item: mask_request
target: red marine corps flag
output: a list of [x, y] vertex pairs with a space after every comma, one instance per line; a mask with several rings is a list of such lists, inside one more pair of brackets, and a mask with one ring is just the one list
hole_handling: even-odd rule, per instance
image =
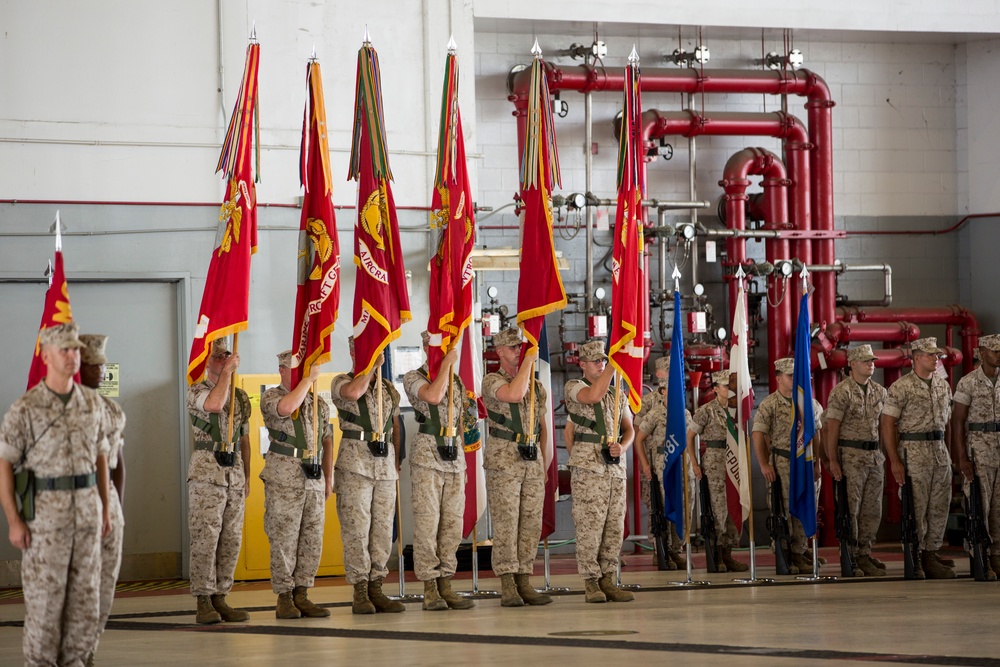
[[[459, 72], [454, 39], [448, 45], [443, 89], [437, 163], [432, 204], [431, 228], [439, 230], [438, 249], [430, 264], [428, 369], [431, 380], [437, 377], [443, 356], [457, 343], [472, 319], [473, 293], [473, 273], [471, 265], [471, 251], [475, 242], [474, 210], [467, 170], [463, 131], [458, 99]], [[461, 421], [456, 422], [463, 445], [467, 469], [465, 492], [466, 500], [463, 519], [463, 535], [469, 535], [485, 508], [485, 479], [482, 464], [482, 440], [479, 425], [480, 415], [477, 391], [480, 381], [477, 372], [481, 366], [481, 358], [474, 350], [473, 335], [465, 335], [461, 340], [462, 349], [457, 370], [466, 388], [465, 408], [468, 413], [463, 429]]]
[[463, 131], [458, 99], [459, 70], [453, 39], [446, 60], [436, 174], [433, 194], [431, 227], [440, 231], [437, 254], [431, 259], [429, 300], [430, 314], [428, 325], [430, 344], [428, 354], [428, 366], [431, 379], [436, 378], [443, 356], [450, 350], [461, 333], [472, 321], [473, 289], [471, 259], [471, 252], [475, 242], [475, 224], [471, 188], [468, 180]]
[[524, 332], [527, 349], [537, 347], [545, 314], [565, 307], [567, 299], [559, 272], [554, 250], [552, 213], [550, 199], [553, 185], [561, 185], [558, 154], [548, 88], [541, 51], [536, 41], [532, 49], [533, 56], [526, 122], [527, 126], [520, 171], [521, 195], [523, 207], [517, 322]]
[[349, 178], [358, 180], [358, 216], [355, 227], [354, 261], [357, 266], [354, 306], [354, 326], [355, 374], [360, 375], [373, 371], [380, 354], [388, 344], [399, 336], [401, 324], [411, 319], [395, 206], [390, 185], [392, 175], [389, 166], [383, 118], [378, 57], [369, 40], [366, 29], [364, 43], [358, 54], [354, 126]]
[[[59, 213], [57, 210], [55, 222], [56, 239], [54, 264], [49, 264], [49, 286], [47, 292], [32, 361], [29, 371], [27, 390], [31, 388], [44, 379], [47, 373], [47, 368], [41, 356], [40, 341], [41, 332], [47, 328], [61, 324], [72, 322], [72, 315], [68, 293], [68, 284], [65, 277], [61, 247], [61, 226]], [[75, 378], [79, 382], [79, 372]]]
[[297, 290], [291, 364], [291, 386], [295, 386], [310, 373], [311, 367], [330, 361], [330, 334], [334, 329], [340, 301], [340, 252], [332, 196], [332, 181], [329, 158], [328, 135], [320, 65], [314, 58], [307, 65], [307, 90], [300, 153], [300, 182], [305, 187], [299, 235]]
[[609, 361], [624, 378], [628, 386], [628, 399], [633, 413], [638, 413], [641, 403], [644, 339], [647, 327], [647, 315], [642, 303], [642, 285], [646, 278], [643, 272], [643, 210], [641, 202], [645, 191], [645, 165], [641, 122], [640, 75], [637, 54], [633, 46], [625, 72], [624, 101], [619, 143], [618, 172], [618, 197], [612, 261], [613, 286], [612, 295], [612, 322], [610, 336]]
[[203, 379], [212, 341], [247, 329], [248, 321], [251, 256], [257, 249], [257, 215], [254, 172], [259, 177], [259, 144], [255, 147], [255, 138], [259, 132], [259, 119], [256, 112], [260, 46], [253, 35], [248, 47], [242, 83], [216, 170], [222, 171], [227, 181], [225, 200], [220, 211], [218, 231], [207, 276], [187, 372], [188, 383], [193, 384]]

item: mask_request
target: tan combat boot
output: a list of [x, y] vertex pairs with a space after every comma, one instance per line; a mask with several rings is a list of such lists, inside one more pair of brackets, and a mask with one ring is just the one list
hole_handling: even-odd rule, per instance
[[924, 551], [922, 561], [923, 571], [927, 578], [932, 579], [947, 579], [956, 578], [956, 573], [950, 568], [946, 566], [938, 559], [936, 551]]
[[275, 612], [276, 619], [296, 619], [301, 618], [302, 614], [298, 608], [294, 604], [291, 590], [278, 594]]
[[368, 596], [378, 613], [397, 613], [405, 611], [405, 606], [401, 601], [392, 600], [385, 596], [382, 590], [383, 578], [378, 578], [368, 581]]
[[869, 558], [876, 568], [884, 571], [888, 570], [886, 564], [877, 558], [872, 554], [868, 554]]
[[436, 579], [423, 581], [424, 587], [422, 609], [430, 611], [440, 611], [449, 609], [447, 602], [440, 596]]
[[862, 572], [864, 576], [873, 576], [877, 577], [886, 575], [886, 571], [878, 568], [868, 554], [859, 554], [856, 560], [856, 568]]
[[197, 603], [196, 622], [199, 624], [213, 624], [221, 622], [222, 618], [218, 611], [213, 607], [210, 596], [206, 595], [199, 595], [197, 598]]
[[1000, 555], [989, 555], [989, 568], [1000, 578]]
[[607, 601], [607, 597], [601, 589], [599, 585], [598, 579], [594, 578], [585, 580], [585, 602], [590, 603], [603, 603]]
[[501, 606], [506, 607], [519, 607], [524, 606], [525, 602], [519, 595], [516, 584], [514, 580], [514, 574], [503, 574], [501, 577]]
[[955, 560], [941, 557], [940, 552], [936, 551], [937, 552], [932, 552], [938, 562], [946, 567], [951, 568], [955, 568], [956, 564]]
[[[805, 548], [804, 554], [807, 559], [810, 563], [810, 570], [813, 559], [813, 552], [810, 548]], [[817, 562], [819, 566], [826, 565], [828, 561], [826, 558], [820, 555], [821, 556], [817, 556]]]
[[728, 572], [741, 572], [749, 570], [749, 565], [736, 560], [732, 556], [732, 548], [721, 548], [721, 559]]
[[354, 586], [354, 591], [352, 603], [352, 614], [372, 614], [376, 613], [376, 608], [370, 600], [368, 594], [368, 581], [358, 581]]
[[805, 554], [792, 552], [791, 555], [791, 569], [797, 569], [798, 573], [807, 574], [812, 573], [813, 567], [812, 561], [806, 558]]
[[241, 622], [248, 621], [250, 617], [249, 613], [243, 610], [238, 610], [229, 606], [226, 600], [226, 595], [222, 594], [211, 595], [211, 602], [214, 609], [220, 614], [221, 618], [224, 622]]
[[308, 599], [308, 588], [304, 586], [296, 586], [293, 590], [292, 597], [292, 601], [295, 607], [304, 617], [317, 618], [325, 618], [331, 615], [329, 610], [318, 606]]
[[475, 608], [476, 604], [472, 599], [460, 596], [453, 592], [451, 585], [451, 577], [439, 577], [437, 580], [437, 587], [440, 595], [451, 609], [464, 610]]
[[530, 583], [528, 574], [524, 573], [514, 574], [514, 578], [518, 594], [524, 602], [530, 605], [546, 605], [552, 603], [552, 598], [548, 595], [537, 591]]
[[[673, 563], [678, 570], [685, 570], [687, 567], [687, 562], [684, 556], [683, 556], [677, 551], [668, 551], [667, 556], [669, 561]], [[669, 564], [668, 567], [669, 570]]]
[[604, 593], [608, 601], [613, 602], [623, 602], [632, 601], [636, 598], [632, 592], [620, 589], [615, 582], [615, 573], [606, 573], [600, 579], [598, 583], [601, 591]]

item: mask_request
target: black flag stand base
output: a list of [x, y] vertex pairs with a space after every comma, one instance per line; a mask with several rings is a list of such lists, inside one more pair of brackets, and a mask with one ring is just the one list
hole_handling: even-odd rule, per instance
[[832, 581], [838, 578], [834, 576], [822, 576], [818, 574], [819, 565], [818, 560], [818, 549], [816, 536], [811, 539], [812, 546], [813, 560], [813, 570], [811, 575], [797, 576], [795, 579], [805, 581]]
[[750, 546], [750, 576], [747, 578], [733, 578], [732, 581], [741, 584], [763, 584], [774, 583], [774, 579], [770, 578], [756, 577], [756, 560], [755, 545], [751, 539]]
[[669, 582], [670, 585], [687, 587], [702, 586], [708, 586], [712, 583], [708, 581], [698, 581], [692, 580], [692, 561], [690, 540], [688, 539], [685, 544], [687, 567], [687, 580], [678, 582], [674, 581]]
[[550, 593], [554, 592], [559, 593], [569, 592], [571, 590], [566, 587], [553, 587], [550, 583], [550, 552], [548, 538], [547, 536], [543, 541], [544, 580], [544, 588], [541, 590], [546, 593]]

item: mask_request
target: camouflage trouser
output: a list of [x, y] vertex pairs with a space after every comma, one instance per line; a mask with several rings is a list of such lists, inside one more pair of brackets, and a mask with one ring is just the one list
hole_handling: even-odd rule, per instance
[[[980, 464], [975, 467], [979, 477], [982, 493], [982, 501], [988, 533], [992, 541], [989, 551], [990, 555], [1000, 555], [1000, 475], [998, 475], [998, 468], [984, 466]], [[967, 480], [963, 487], [966, 497], [970, 492], [971, 484]]]
[[[788, 458], [776, 455], [776, 471], [781, 480], [784, 504], [784, 511], [788, 519], [790, 536], [790, 547], [793, 554], [804, 554], [807, 544], [807, 538], [800, 520], [792, 516], [789, 511], [790, 462]], [[771, 494], [767, 493], [768, 507], [771, 508]]]
[[487, 495], [493, 530], [492, 569], [496, 576], [507, 574], [532, 574], [541, 533], [545, 480], [541, 465], [515, 467], [516, 474], [492, 469], [485, 469]]
[[323, 492], [269, 482], [265, 482], [265, 499], [264, 528], [270, 543], [270, 567], [272, 591], [277, 594], [285, 593], [299, 586], [312, 588], [321, 558], [325, 519], [325, 500]]
[[849, 509], [852, 519], [852, 536], [856, 541], [855, 555], [870, 555], [881, 521], [885, 472], [884, 463], [874, 464], [869, 460], [863, 463], [856, 460], [842, 447], [840, 453], [842, 471], [847, 483]]
[[22, 555], [22, 580], [25, 610], [23, 649], [25, 665], [83, 665], [89, 653], [95, 649], [98, 632], [100, 611], [99, 587], [101, 567], [100, 555], [101, 505], [97, 489], [92, 487], [81, 491], [43, 491], [35, 496], [36, 516], [29, 524], [31, 544]]
[[[650, 485], [654, 483], [659, 485], [662, 497], [663, 491], [661, 477], [662, 471], [653, 471], [654, 476], [652, 480], [642, 479], [640, 485], [641, 498], [647, 510], [647, 514], [652, 515], [652, 509], [650, 491]], [[684, 544], [682, 539], [678, 536], [675, 524], [671, 521], [666, 521], [667, 530], [667, 534], [664, 538], [666, 548], [671, 552], [681, 552], [684, 548]], [[647, 454], [650, 461], [654, 460], [655, 452], [647, 447]], [[689, 490], [697, 488], [693, 485], [694, 479], [689, 476], [690, 483]]]
[[[918, 542], [922, 551], [938, 551], [942, 545], [946, 529], [950, 505], [952, 475], [950, 465], [938, 465], [931, 461], [923, 462], [921, 457], [910, 456], [907, 468], [912, 482], [914, 509], [917, 525]], [[910, 445], [903, 443], [901, 449], [905, 450], [909, 447], [920, 447], [922, 444]]]
[[122, 509], [118, 495], [113, 485], [109, 485], [109, 506], [112, 530], [108, 536], [102, 539], [101, 548], [100, 614], [99, 633], [103, 633], [111, 610], [115, 594], [115, 589], [122, 561], [122, 556], [124, 521]]
[[380, 481], [345, 470], [337, 470], [335, 476], [336, 505], [341, 528], [347, 582], [352, 585], [362, 581], [384, 578], [388, 574], [387, 563], [392, 542], [392, 526], [395, 513], [396, 491], [396, 481]]
[[413, 552], [414, 570], [418, 579], [424, 581], [453, 576], [457, 568], [456, 552], [461, 542], [465, 499], [464, 473], [446, 472], [423, 466], [411, 465], [411, 501], [414, 518]]
[[738, 536], [734, 521], [729, 517], [728, 512], [726, 481], [726, 450], [719, 448], [707, 448], [702, 458], [702, 466], [703, 474], [707, 477], [711, 498], [712, 509], [715, 519], [714, 523], [720, 549], [731, 549], [738, 546]]
[[572, 496], [572, 511], [576, 532], [576, 556], [579, 574], [585, 580], [599, 578], [604, 574], [617, 572], [624, 534], [624, 522], [626, 510], [626, 479], [608, 474], [604, 475], [573, 466], [571, 470]]
[[233, 577], [240, 551], [245, 504], [243, 487], [227, 487], [194, 480], [189, 480], [189, 507], [188, 518], [190, 537], [190, 589], [192, 595], [198, 596], [229, 593], [233, 584]]

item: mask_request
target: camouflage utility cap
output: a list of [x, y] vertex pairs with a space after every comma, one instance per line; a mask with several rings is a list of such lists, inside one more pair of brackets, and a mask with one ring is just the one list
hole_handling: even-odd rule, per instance
[[579, 356], [580, 361], [591, 362], [609, 360], [605, 352], [605, 345], [603, 341], [597, 340], [593, 340], [581, 345]]
[[927, 354], [932, 354], [937, 355], [944, 354], [946, 351], [938, 347], [936, 337], [928, 337], [913, 341], [910, 346], [912, 352], [921, 352]]
[[231, 353], [226, 336], [213, 340], [211, 348], [211, 356], [217, 356]]
[[277, 354], [278, 363], [279, 367], [291, 368], [292, 357], [294, 352], [290, 349]]
[[995, 352], [1000, 351], [1000, 334], [993, 334], [980, 337], [979, 340], [979, 347], [985, 348]]
[[430, 332], [426, 330], [421, 333], [422, 346], [428, 346], [430, 342], [431, 337]]
[[40, 333], [40, 344], [47, 345], [55, 347], [59, 349], [82, 348], [86, 347], [80, 340], [78, 336], [79, 328], [75, 323], [70, 322], [46, 328]]
[[521, 345], [521, 338], [520, 331], [516, 328], [512, 327], [508, 327], [493, 336], [492, 340], [494, 347], [515, 347]]
[[84, 346], [81, 350], [81, 363], [94, 366], [102, 365], [107, 363], [106, 351], [107, 336], [98, 334], [83, 334], [78, 337]]
[[655, 365], [655, 370], [659, 372], [669, 373], [670, 365], [670, 356], [662, 356], [656, 360]]
[[712, 378], [713, 384], [718, 385], [728, 386], [729, 384], [731, 374], [729, 370], [723, 370], [712, 373]]
[[777, 360], [774, 363], [775, 372], [789, 375], [793, 375], [794, 361], [794, 357], [786, 357]]
[[847, 356], [849, 362], [863, 362], [875, 360], [878, 358], [874, 354], [871, 345], [865, 344], [851, 349], [848, 351]]

